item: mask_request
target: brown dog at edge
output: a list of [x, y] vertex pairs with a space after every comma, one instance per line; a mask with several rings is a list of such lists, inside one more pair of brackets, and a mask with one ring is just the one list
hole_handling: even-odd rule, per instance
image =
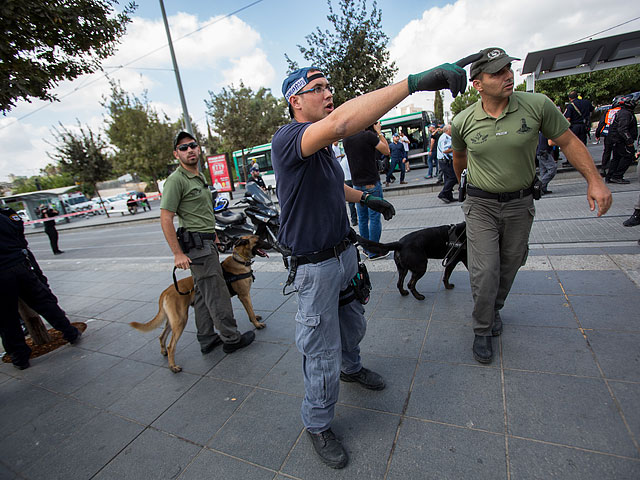
[[[161, 294], [159, 300], [159, 311], [149, 323], [129, 322], [132, 327], [144, 332], [153, 330], [166, 320], [164, 328], [159, 338], [162, 355], [167, 356], [170, 369], [175, 373], [179, 372], [183, 369], [175, 363], [175, 349], [178, 341], [187, 323], [189, 306], [193, 304], [195, 297], [193, 277], [190, 276], [177, 281], [179, 292], [189, 293], [185, 295], [180, 295], [174, 285], [167, 287]], [[237, 241], [232, 254], [221, 263], [225, 279], [230, 275], [232, 280], [227, 280], [227, 285], [233, 293], [237, 294], [246, 311], [252, 324], [258, 329], [265, 328], [265, 324], [258, 321], [262, 318], [256, 315], [253, 309], [250, 294], [253, 279], [251, 267], [251, 261], [256, 255], [264, 257], [269, 256], [261, 249], [269, 246], [257, 236], [251, 235], [243, 237]], [[172, 335], [168, 347], [166, 341], [170, 331]], [[240, 276], [246, 276], [246, 278], [234, 279]]]

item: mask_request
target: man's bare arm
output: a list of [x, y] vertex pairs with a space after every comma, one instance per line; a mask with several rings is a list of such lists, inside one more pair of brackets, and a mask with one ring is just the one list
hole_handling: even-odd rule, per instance
[[400, 82], [354, 98], [344, 103], [325, 118], [312, 124], [305, 130], [301, 143], [302, 156], [306, 157], [329, 145], [336, 141], [354, 134], [373, 124], [392, 108], [409, 95], [408, 81], [406, 79]]
[[612, 198], [611, 193], [604, 183], [597, 169], [589, 152], [584, 144], [568, 129], [560, 136], [551, 140], [561, 148], [571, 165], [575, 167], [582, 175], [586, 180], [588, 184], [587, 193], [587, 198], [591, 211], [595, 210], [596, 202], [598, 206], [598, 216], [605, 214], [612, 204]]
[[467, 167], [467, 155], [466, 150], [462, 151], [457, 151], [453, 150], [453, 166], [455, 174], [459, 183], [462, 171]]
[[173, 220], [175, 213], [165, 209], [160, 209], [160, 221], [162, 230], [166, 240], [174, 256], [174, 263], [176, 267], [183, 269], [188, 269], [191, 261], [184, 253], [179, 245]]

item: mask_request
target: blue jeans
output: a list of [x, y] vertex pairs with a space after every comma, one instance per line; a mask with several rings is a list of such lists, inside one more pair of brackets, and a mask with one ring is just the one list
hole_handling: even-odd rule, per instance
[[397, 165], [400, 169], [400, 181], [403, 182], [405, 177], [405, 172], [406, 168], [404, 164], [401, 159], [391, 159], [390, 162], [390, 167], [387, 173], [387, 175], [386, 182], [389, 183], [391, 177]]
[[435, 151], [429, 153], [427, 157], [428, 171], [427, 176], [431, 177], [437, 175], [438, 169], [438, 164]]
[[[356, 207], [358, 214], [358, 223], [360, 236], [366, 239], [378, 242], [380, 238], [382, 229], [381, 222], [381, 214], [358, 203]], [[380, 198], [383, 198], [383, 193], [381, 184], [378, 180], [373, 188], [368, 189], [362, 186], [354, 186], [353, 188]]]
[[302, 403], [301, 414], [305, 428], [314, 434], [327, 430], [334, 416], [334, 408], [339, 396], [340, 371], [348, 374], [357, 372], [362, 368], [359, 345], [366, 332], [366, 323], [363, 306], [356, 300], [339, 307], [340, 292], [346, 288], [357, 271], [357, 258], [355, 246], [351, 245], [337, 258], [332, 258], [316, 264], [306, 264], [298, 267], [294, 283], [298, 298], [298, 310], [296, 314], [296, 346], [303, 355], [303, 368], [305, 395]]

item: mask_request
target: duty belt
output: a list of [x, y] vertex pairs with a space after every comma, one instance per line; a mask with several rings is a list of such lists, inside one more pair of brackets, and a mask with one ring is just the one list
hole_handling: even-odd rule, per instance
[[195, 232], [198, 233], [203, 240], [215, 240], [216, 236], [216, 234], [215, 233], [211, 233]]
[[344, 252], [351, 243], [348, 239], [345, 239], [333, 247], [315, 253], [297, 256], [297, 265], [304, 265], [310, 263], [319, 263], [334, 257], [336, 258], [343, 252]]
[[500, 202], [507, 202], [514, 199], [520, 199], [532, 194], [533, 188], [531, 187], [517, 191], [513, 192], [507, 192], [497, 193], [487, 192], [472, 185], [468, 183], [467, 190], [467, 194], [470, 196], [488, 199], [492, 199], [497, 200]]

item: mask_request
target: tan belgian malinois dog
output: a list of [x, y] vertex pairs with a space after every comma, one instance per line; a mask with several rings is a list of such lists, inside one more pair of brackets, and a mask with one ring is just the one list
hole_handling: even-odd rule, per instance
[[[164, 328], [159, 338], [162, 355], [167, 356], [170, 369], [175, 373], [179, 372], [183, 369], [175, 363], [175, 349], [178, 341], [187, 323], [189, 306], [193, 304], [195, 297], [193, 277], [190, 276], [177, 281], [177, 286], [171, 285], [162, 292], [159, 299], [159, 311], [149, 323], [129, 322], [132, 327], [144, 332], [153, 330], [166, 320]], [[256, 235], [249, 235], [243, 237], [236, 242], [232, 255], [223, 261], [221, 265], [231, 295], [237, 294], [246, 311], [252, 324], [258, 329], [265, 328], [265, 324], [260, 322], [261, 317], [254, 314], [250, 293], [253, 277], [251, 268], [252, 260], [256, 255], [264, 257], [269, 256], [261, 249], [269, 246]], [[172, 335], [168, 347], [166, 341], [170, 331]]]

